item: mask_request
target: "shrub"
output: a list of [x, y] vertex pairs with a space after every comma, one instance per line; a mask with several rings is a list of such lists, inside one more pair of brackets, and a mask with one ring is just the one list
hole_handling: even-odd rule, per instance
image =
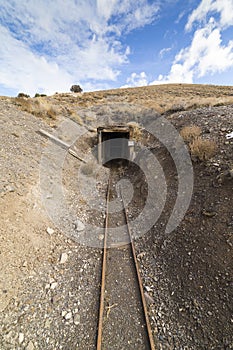
[[140, 126], [137, 122], [131, 122], [127, 123], [127, 125], [133, 128], [133, 132], [132, 139], [136, 141], [137, 142], [139, 142], [141, 140], [142, 136], [142, 130]]
[[189, 126], [186, 126], [181, 129], [180, 134], [184, 141], [190, 142], [194, 139], [200, 136], [201, 132], [201, 128], [197, 126], [193, 125]]
[[47, 108], [49, 109], [45, 109], [45, 115], [51, 119], [55, 120], [57, 116], [57, 114], [58, 114], [56, 109], [52, 106], [50, 107]]
[[81, 87], [79, 86], [81, 85], [72, 85], [70, 89], [70, 91], [75, 93], [79, 93], [83, 91]]
[[22, 110], [41, 118], [47, 118], [55, 120], [59, 112], [58, 108], [55, 107], [57, 106], [52, 105], [45, 100], [42, 101], [38, 99], [34, 100], [35, 99], [30, 99], [16, 98], [16, 103]]
[[28, 95], [24, 93], [20, 92], [20, 94], [19, 92], [17, 97], [20, 98], [30, 98], [30, 95]]
[[184, 111], [186, 108], [183, 104], [174, 104], [176, 105], [172, 105], [166, 112], [166, 114], [169, 114], [167, 115], [172, 114], [178, 112]]
[[42, 94], [36, 93], [34, 97], [36, 98], [37, 97], [46, 97], [47, 95], [46, 94]]
[[189, 144], [191, 155], [202, 161], [208, 160], [209, 159], [215, 155], [217, 148], [216, 143], [213, 141], [209, 140], [205, 140], [200, 137], [197, 137]]

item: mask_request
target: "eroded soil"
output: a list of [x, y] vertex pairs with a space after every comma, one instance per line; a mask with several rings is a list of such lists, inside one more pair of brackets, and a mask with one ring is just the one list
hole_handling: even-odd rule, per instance
[[[1, 231], [0, 256], [1, 268], [0, 303], [1, 310], [0, 323], [0, 349], [94, 349], [96, 338], [101, 259], [102, 255], [101, 249], [81, 245], [75, 237], [66, 235], [57, 228], [47, 215], [41, 201], [39, 180], [41, 155], [47, 146], [47, 140], [37, 133], [41, 127], [52, 133], [63, 119], [59, 118], [49, 126], [46, 122], [20, 110], [10, 99], [0, 99], [1, 125]], [[179, 131], [183, 126], [193, 124], [201, 126], [203, 138], [214, 139], [219, 147], [216, 155], [208, 161], [202, 162], [193, 159], [194, 187], [190, 206], [179, 226], [169, 235], [165, 234], [165, 228], [177, 196], [177, 173], [174, 163], [166, 149], [156, 139], [145, 138], [142, 143], [156, 156], [164, 171], [168, 191], [164, 209], [158, 221], [147, 233], [137, 240], [137, 253], [141, 268], [146, 297], [148, 302], [153, 333], [159, 349], [228, 350], [233, 349], [232, 290], [232, 261], [233, 207], [232, 198], [233, 180], [228, 171], [232, 167], [233, 141], [226, 141], [226, 134], [233, 130], [233, 105], [170, 113], [165, 116]], [[100, 226], [104, 223], [104, 198], [106, 182], [102, 174], [95, 179], [103, 202], [97, 210], [90, 209], [75, 179], [81, 163], [68, 154], [63, 169], [64, 177], [63, 182], [67, 201], [79, 218]], [[94, 106], [79, 111], [85, 125], [85, 113], [90, 116], [87, 127], [87, 135], [76, 144], [76, 150], [86, 156], [95, 143], [95, 134], [93, 130], [98, 123], [119, 122], [118, 105], [112, 102], [109, 107]], [[127, 122], [134, 120], [146, 126], [155, 118], [159, 117], [158, 113], [134, 107], [120, 104], [119, 109]], [[133, 219], [142, 209], [148, 191], [143, 176], [133, 165], [131, 175], [141, 194], [128, 206]], [[89, 182], [92, 173], [83, 172]]]

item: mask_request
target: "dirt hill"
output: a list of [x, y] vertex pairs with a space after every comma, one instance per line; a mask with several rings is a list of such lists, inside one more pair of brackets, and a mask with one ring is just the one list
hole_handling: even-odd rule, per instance
[[[177, 84], [113, 90], [79, 94], [68, 93], [32, 98], [18, 98], [0, 97], [1, 146], [0, 239], [0, 331], [0, 349], [95, 349], [101, 261], [102, 252], [99, 247], [93, 248], [87, 244], [80, 244], [86, 232], [80, 226], [79, 217], [85, 223], [103, 225], [104, 205], [94, 209], [89, 205], [99, 196], [103, 203], [107, 177], [105, 169], [100, 169], [98, 175], [94, 173], [91, 158], [96, 146], [96, 128], [100, 125], [134, 123], [136, 141], [155, 156], [162, 168], [166, 180], [167, 192], [164, 208], [156, 223], [136, 241], [137, 253], [148, 303], [153, 333], [158, 349], [233, 349], [232, 290], [232, 263], [233, 205], [232, 201], [233, 173], [233, 139], [225, 137], [233, 131], [233, 87]], [[190, 205], [182, 221], [170, 234], [165, 233], [165, 228], [175, 204], [179, 182], [179, 176], [175, 161], [162, 142], [151, 135], [150, 124], [163, 118], [181, 134], [191, 157], [194, 176], [194, 183]], [[53, 205], [56, 194], [56, 156], [64, 160], [62, 164], [62, 183], [65, 201], [72, 214], [72, 222], [56, 226], [56, 220], [60, 210]], [[144, 175], [132, 166], [131, 179], [142, 194], [128, 207], [132, 217], [138, 216], [147, 194]], [[57, 145], [54, 153], [53, 143], [40, 133], [41, 128], [72, 146], [73, 152], [88, 163], [84, 163]], [[86, 192], [93, 181], [97, 184], [98, 194]], [[43, 167], [46, 158], [50, 167]], [[151, 167], [147, 160], [146, 167]]]

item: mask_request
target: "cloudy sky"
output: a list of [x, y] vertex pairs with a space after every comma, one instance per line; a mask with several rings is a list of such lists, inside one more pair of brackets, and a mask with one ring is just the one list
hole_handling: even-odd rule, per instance
[[16, 96], [20, 91], [33, 96], [36, 92], [50, 94], [69, 91], [72, 84], [80, 84], [84, 91], [114, 88], [178, 82], [189, 83], [203, 83], [229, 85], [233, 85], [233, 0], [92, 0], [0, 0], [0, 95]]

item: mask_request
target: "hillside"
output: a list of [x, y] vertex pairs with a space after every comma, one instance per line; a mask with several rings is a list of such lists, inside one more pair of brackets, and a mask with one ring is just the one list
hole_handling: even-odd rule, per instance
[[[104, 200], [107, 177], [106, 169], [102, 167], [96, 176], [92, 162], [97, 141], [96, 128], [101, 125], [134, 123], [140, 131], [137, 140], [143, 149], [148, 149], [161, 165], [167, 185], [167, 195], [162, 213], [156, 223], [136, 241], [137, 252], [148, 302], [153, 333], [158, 349], [220, 350], [233, 348], [232, 299], [232, 284], [233, 205], [232, 201], [233, 179], [233, 139], [225, 136], [233, 132], [233, 87], [221, 86], [172, 84], [166, 85], [92, 92], [79, 94], [66, 93], [34, 98], [20, 98], [0, 97], [1, 146], [0, 239], [0, 349], [7, 349], [70, 349], [94, 349], [97, 323], [100, 271], [102, 252], [100, 248], [85, 244], [85, 232], [78, 233], [79, 217], [85, 223], [103, 225], [103, 208], [90, 207], [90, 203], [95, 203], [96, 193], [87, 192], [93, 181], [100, 192], [96, 195]], [[169, 234], [164, 232], [176, 201], [179, 176], [175, 161], [164, 145], [152, 134], [151, 123], [163, 118], [183, 136], [192, 161], [194, 184], [190, 205], [178, 227]], [[129, 205], [129, 211], [134, 218], [141, 210], [147, 194], [144, 175], [132, 165], [127, 176], [141, 190], [141, 195]], [[61, 181], [66, 205], [72, 213], [72, 219], [56, 225], [60, 213], [56, 192], [57, 162], [60, 156], [61, 160]], [[40, 133], [41, 128], [72, 146], [72, 151], [87, 161], [86, 165], [58, 145], [54, 148], [49, 140]], [[141, 156], [138, 164], [150, 169], [150, 162]], [[206, 141], [204, 150], [193, 142], [196, 136], [199, 141]], [[191, 127], [191, 136], [185, 133], [184, 127]]]

